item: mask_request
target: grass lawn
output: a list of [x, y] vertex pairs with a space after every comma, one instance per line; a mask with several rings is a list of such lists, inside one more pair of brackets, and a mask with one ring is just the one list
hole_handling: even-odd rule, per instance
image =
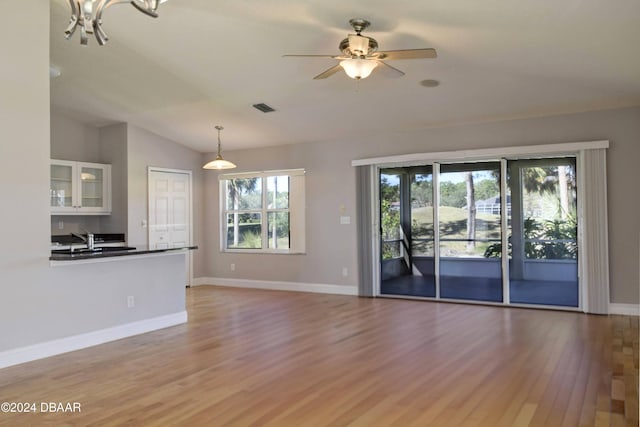
[[[467, 242], [447, 241], [445, 239], [467, 239], [467, 210], [460, 208], [442, 206], [439, 210], [441, 249], [441, 256], [459, 256], [482, 257], [487, 246], [491, 244], [490, 242], [476, 242], [475, 249], [468, 251]], [[429, 207], [412, 208], [412, 238], [433, 238], [433, 209]], [[476, 239], [500, 239], [500, 216], [488, 214], [476, 214]]]

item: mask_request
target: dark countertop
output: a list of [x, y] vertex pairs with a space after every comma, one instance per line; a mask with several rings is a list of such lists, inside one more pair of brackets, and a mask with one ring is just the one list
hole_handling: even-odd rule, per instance
[[164, 249], [151, 249], [146, 247], [138, 246], [138, 247], [129, 249], [121, 248], [113, 249], [115, 248], [103, 248], [103, 250], [98, 250], [90, 252], [79, 250], [74, 251], [74, 253], [52, 253], [49, 259], [51, 261], [71, 261], [93, 259], [128, 256], [132, 256], [144, 254], [150, 254], [186, 250], [194, 250], [199, 248], [196, 246], [188, 246]]
[[[95, 244], [107, 243], [120, 242], [125, 242], [125, 237], [124, 233], [94, 233]], [[61, 245], [80, 244], [84, 241], [75, 235], [67, 234], [61, 235], [51, 235], [51, 243], [55, 245]]]

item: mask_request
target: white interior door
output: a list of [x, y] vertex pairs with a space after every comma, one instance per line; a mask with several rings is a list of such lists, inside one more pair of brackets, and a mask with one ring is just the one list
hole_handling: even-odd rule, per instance
[[[153, 249], [165, 249], [177, 247], [189, 246], [192, 241], [191, 206], [191, 172], [149, 168], [149, 217], [148, 221], [149, 239], [149, 247]], [[192, 261], [190, 252], [187, 252], [187, 285], [191, 284], [192, 274]]]

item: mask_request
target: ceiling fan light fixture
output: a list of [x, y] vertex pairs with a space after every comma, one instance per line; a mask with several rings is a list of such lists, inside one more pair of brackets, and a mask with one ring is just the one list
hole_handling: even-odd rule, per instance
[[341, 60], [340, 65], [345, 71], [348, 76], [354, 79], [359, 80], [368, 77], [377, 66], [378, 65], [377, 61], [373, 60], [364, 59], [358, 58], [353, 58], [349, 59]]
[[222, 158], [221, 153], [221, 148], [220, 131], [224, 129], [223, 127], [218, 125], [214, 127], [218, 132], [218, 139], [217, 154], [216, 159], [207, 163], [203, 167], [203, 169], [219, 170], [236, 168], [235, 164]]

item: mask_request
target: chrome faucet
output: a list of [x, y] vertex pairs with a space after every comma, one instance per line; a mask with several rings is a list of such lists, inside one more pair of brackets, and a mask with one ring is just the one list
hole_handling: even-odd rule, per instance
[[[94, 234], [89, 232], [86, 230], [86, 235], [79, 234], [77, 233], [71, 232], [71, 235], [80, 238], [85, 244], [86, 242], [86, 249], [91, 250], [95, 249], [95, 238]], [[73, 244], [70, 245], [71, 252], [73, 252]]]

